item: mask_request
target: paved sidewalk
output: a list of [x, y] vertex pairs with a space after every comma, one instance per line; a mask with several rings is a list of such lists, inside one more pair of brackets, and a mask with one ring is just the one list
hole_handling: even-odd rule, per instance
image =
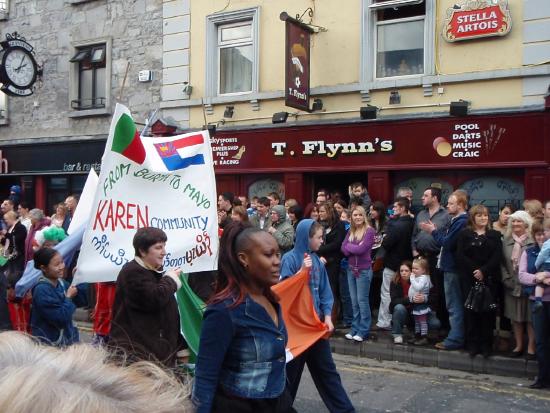
[[537, 373], [537, 361], [528, 361], [523, 358], [512, 358], [498, 354], [485, 359], [481, 355], [471, 358], [467, 352], [462, 350], [457, 351], [437, 350], [432, 345], [423, 347], [405, 344], [399, 345], [394, 344], [390, 332], [382, 331], [376, 331], [376, 340], [360, 343], [343, 338], [344, 331], [337, 331], [335, 335], [330, 339], [333, 352], [338, 354], [375, 359], [410, 363], [422, 366], [458, 370], [473, 373], [498, 375], [533, 379]]
[[[498, 353], [485, 360], [480, 354], [472, 359], [466, 351], [451, 351], [437, 350], [431, 345], [421, 347], [407, 344], [397, 345], [393, 343], [391, 333], [387, 331], [376, 331], [372, 333], [377, 339], [362, 343], [346, 340], [343, 336], [346, 330], [338, 330], [330, 340], [333, 352], [338, 354], [378, 360], [384, 360], [409, 363], [427, 367], [434, 367], [481, 374], [488, 374], [533, 379], [537, 373], [537, 361], [528, 361], [523, 358], [510, 358]], [[86, 310], [78, 308], [75, 313], [74, 318], [80, 330], [91, 335], [92, 327]]]

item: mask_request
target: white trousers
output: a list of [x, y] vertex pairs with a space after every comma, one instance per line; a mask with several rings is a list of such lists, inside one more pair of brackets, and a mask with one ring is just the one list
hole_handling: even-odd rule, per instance
[[379, 306], [377, 326], [380, 328], [390, 328], [391, 324], [392, 316], [389, 311], [389, 306], [391, 301], [390, 294], [390, 284], [396, 272], [390, 269], [385, 267], [382, 276], [381, 295], [380, 308]]

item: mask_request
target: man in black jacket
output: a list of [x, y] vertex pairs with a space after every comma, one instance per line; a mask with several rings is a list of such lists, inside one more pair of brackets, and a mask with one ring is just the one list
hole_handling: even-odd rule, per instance
[[403, 261], [412, 259], [412, 252], [410, 246], [412, 233], [414, 225], [414, 220], [409, 214], [410, 201], [404, 197], [398, 197], [394, 203], [394, 217], [388, 223], [386, 229], [386, 234], [382, 243], [382, 247], [384, 250], [384, 267], [382, 279], [380, 309], [379, 307], [377, 326], [379, 328], [388, 330], [391, 329], [391, 321], [392, 317], [389, 310], [390, 301], [390, 283], [399, 267]]

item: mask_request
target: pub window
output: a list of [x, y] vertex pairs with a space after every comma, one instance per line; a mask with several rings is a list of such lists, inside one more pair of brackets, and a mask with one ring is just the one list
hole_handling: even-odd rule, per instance
[[252, 92], [253, 47], [252, 26], [251, 22], [240, 23], [218, 26], [218, 57], [219, 61], [218, 78], [218, 94]]
[[241, 94], [254, 93], [258, 91], [258, 49], [259, 45], [258, 38], [258, 23], [259, 7], [207, 16], [206, 47], [206, 68], [206, 96], [228, 96]]
[[7, 0], [0, 0], [0, 20], [4, 20], [8, 18], [9, 8], [9, 1]]
[[[0, 92], [0, 125], [2, 124], [6, 124], [7, 122], [8, 115], [7, 114], [7, 95], [2, 92]], [[0, 88], [2, 84], [0, 82]]]
[[375, 23], [374, 37], [375, 41], [375, 78], [383, 78], [424, 74], [424, 55], [426, 3], [422, 0], [374, 0], [369, 8], [374, 15]]
[[77, 98], [71, 100], [71, 108], [78, 110], [105, 108], [106, 104], [106, 44], [99, 44], [78, 48], [70, 62], [77, 66], [78, 78], [77, 76], [78, 90]]

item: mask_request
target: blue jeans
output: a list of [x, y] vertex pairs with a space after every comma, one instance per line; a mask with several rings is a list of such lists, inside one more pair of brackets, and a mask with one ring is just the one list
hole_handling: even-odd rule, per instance
[[350, 326], [353, 320], [353, 312], [352, 305], [349, 288], [347, 274], [347, 269], [340, 268], [340, 275], [339, 273], [340, 281], [339, 285], [340, 289], [340, 295], [342, 306], [342, 316], [344, 324]]
[[444, 272], [444, 287], [446, 306], [449, 316], [450, 329], [447, 337], [443, 342], [446, 348], [451, 349], [455, 349], [462, 348], [464, 344], [464, 299], [462, 293], [459, 274], [452, 272]]
[[[550, 302], [543, 302], [543, 307], [540, 311], [532, 311], [532, 322], [535, 333], [536, 352], [538, 364], [538, 374], [537, 381], [550, 385]], [[533, 301], [530, 301], [531, 310], [533, 310]]]
[[351, 269], [348, 268], [347, 274], [348, 282], [352, 305], [353, 313], [353, 318], [351, 330], [352, 335], [358, 335], [365, 339], [369, 337], [371, 322], [371, 314], [369, 302], [369, 292], [373, 274], [371, 269], [365, 270], [360, 270], [358, 278], [353, 274]]
[[[402, 335], [403, 327], [406, 324], [410, 326], [414, 326], [414, 321], [412, 317], [412, 313], [402, 304], [398, 304], [393, 308], [392, 319], [392, 333], [394, 336], [398, 335]], [[441, 324], [434, 311], [431, 311], [428, 315], [428, 330], [439, 330]]]
[[343, 413], [352, 412], [356, 412], [343, 387], [340, 376], [336, 369], [331, 352], [329, 340], [320, 339], [302, 354], [287, 364], [286, 369], [290, 392], [293, 400], [295, 399], [299, 385], [304, 366], [306, 364], [316, 387], [323, 401], [329, 412], [339, 412]]

